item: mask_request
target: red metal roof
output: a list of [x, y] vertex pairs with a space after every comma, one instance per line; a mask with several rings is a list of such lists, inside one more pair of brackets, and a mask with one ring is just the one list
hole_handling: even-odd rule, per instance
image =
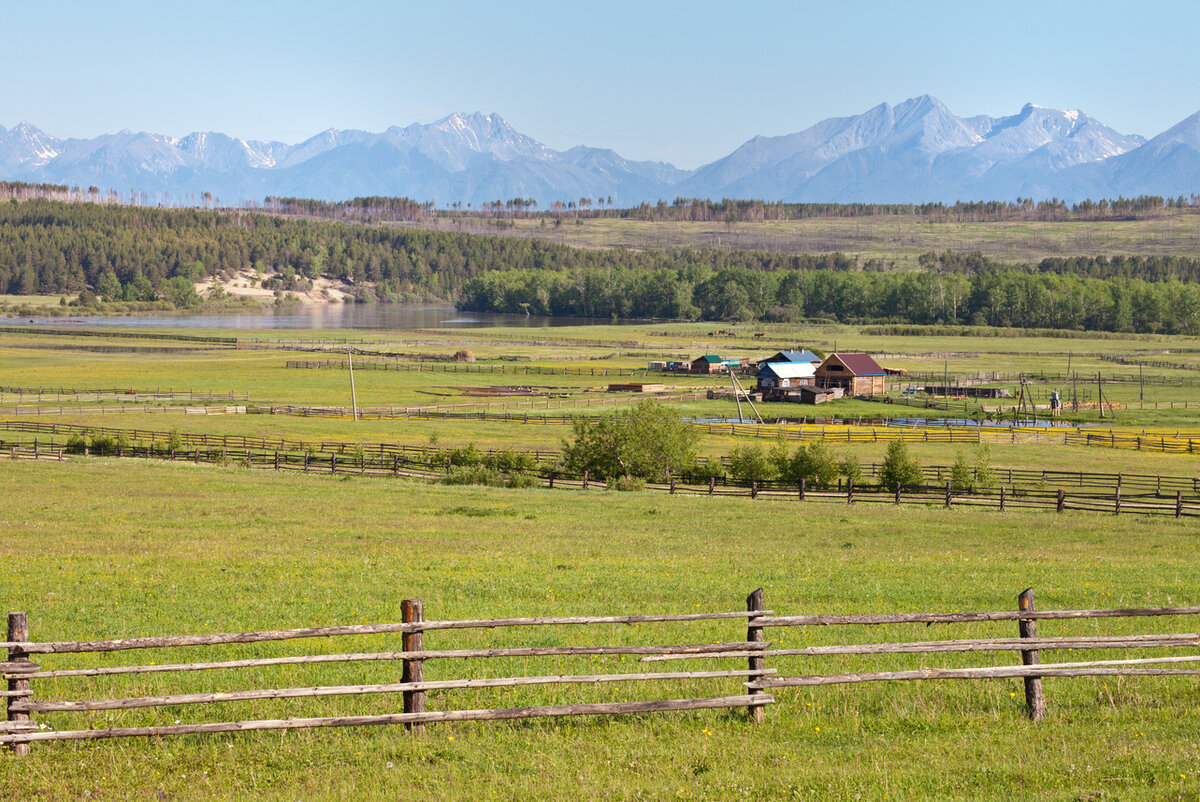
[[865, 353], [835, 353], [830, 356], [836, 357], [853, 375], [860, 377], [868, 376], [885, 375], [884, 369], [869, 355]]

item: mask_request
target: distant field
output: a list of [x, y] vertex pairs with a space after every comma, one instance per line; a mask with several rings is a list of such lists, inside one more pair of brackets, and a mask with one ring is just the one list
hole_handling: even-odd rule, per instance
[[735, 223], [623, 220], [604, 218], [565, 218], [561, 226], [548, 225], [543, 218], [498, 221], [473, 220], [456, 225], [448, 221], [423, 221], [420, 225], [505, 236], [530, 237], [581, 247], [651, 249], [670, 247], [708, 247], [722, 249], [756, 249], [794, 253], [825, 253], [838, 251], [866, 259], [882, 259], [903, 267], [916, 267], [916, 256], [927, 251], [981, 252], [994, 259], [1013, 262], [1035, 262], [1047, 257], [1130, 254], [1194, 256], [1200, 249], [1200, 211], [1184, 210], [1151, 220], [1090, 222], [933, 223], [919, 217], [882, 215], [856, 218], [815, 218], [802, 220]]

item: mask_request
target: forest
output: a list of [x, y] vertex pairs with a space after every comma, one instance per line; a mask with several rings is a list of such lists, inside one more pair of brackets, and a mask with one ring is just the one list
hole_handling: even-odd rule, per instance
[[893, 271], [887, 263], [839, 254], [785, 254], [746, 250], [678, 249], [649, 251], [582, 249], [543, 241], [285, 217], [260, 212], [152, 208], [106, 204], [14, 199], [0, 203], [0, 291], [13, 295], [93, 293], [108, 301], [167, 301], [181, 307], [199, 302], [190, 284], [209, 276], [254, 270], [278, 284], [325, 275], [350, 281], [359, 302], [425, 300], [452, 302], [467, 310], [590, 317], [795, 321], [809, 319], [1177, 333], [1200, 331], [1200, 259], [1176, 256], [1051, 258], [1028, 266], [998, 262], [975, 253], [923, 253], [917, 270]]

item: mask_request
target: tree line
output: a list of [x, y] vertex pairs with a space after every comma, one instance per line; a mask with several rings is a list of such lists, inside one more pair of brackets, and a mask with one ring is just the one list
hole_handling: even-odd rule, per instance
[[0, 204], [0, 293], [25, 294], [97, 293], [106, 300], [192, 302], [191, 281], [253, 269], [277, 287], [324, 275], [352, 282], [359, 301], [443, 300], [473, 311], [593, 317], [795, 321], [804, 319], [1178, 333], [1200, 329], [1200, 259], [1180, 257], [1079, 257], [1048, 259], [1034, 265], [1009, 265], [975, 254], [924, 254], [916, 271], [890, 271], [885, 263], [837, 254], [784, 254], [747, 250], [679, 249], [645, 251], [580, 249], [543, 241], [283, 217], [261, 213], [152, 208], [16, 199]]

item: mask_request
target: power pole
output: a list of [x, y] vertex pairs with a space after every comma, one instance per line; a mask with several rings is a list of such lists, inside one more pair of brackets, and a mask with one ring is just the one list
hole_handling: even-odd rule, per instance
[[352, 358], [352, 347], [348, 347], [347, 351], [349, 372], [352, 403], [352, 409], [353, 419], [356, 423], [358, 419], [356, 397], [354, 381]]
[[1102, 420], [1105, 417], [1104, 412], [1104, 403], [1102, 385], [1101, 373], [1099, 370], [1097, 374], [1098, 400], [1099, 416]]

